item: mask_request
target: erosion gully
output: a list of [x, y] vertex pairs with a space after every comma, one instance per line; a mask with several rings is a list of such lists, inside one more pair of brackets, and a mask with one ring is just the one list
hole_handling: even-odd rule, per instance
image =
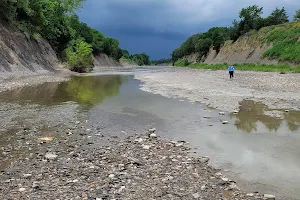
[[[188, 141], [192, 147], [195, 155], [210, 156], [212, 165], [221, 168], [227, 176], [235, 180], [241, 188], [251, 192], [257, 191], [276, 195], [277, 199], [300, 199], [300, 158], [299, 154], [300, 148], [300, 112], [292, 111], [285, 113], [283, 118], [271, 117], [264, 112], [271, 110], [261, 103], [252, 101], [243, 101], [240, 106], [240, 110], [238, 114], [229, 113], [225, 115], [220, 115], [218, 110], [211, 109], [201, 104], [190, 102], [185, 99], [170, 99], [157, 95], [141, 91], [139, 87], [143, 83], [133, 78], [135, 73], [143, 73], [143, 69], [128, 72], [112, 73], [97, 73], [72, 77], [70, 81], [59, 83], [44, 83], [37, 86], [30, 86], [11, 91], [0, 93], [0, 170], [4, 170], [16, 160], [21, 157], [38, 150], [28, 147], [28, 141], [24, 142], [22, 134], [30, 132], [33, 144], [49, 138], [60, 138], [60, 135], [68, 133], [63, 127], [67, 124], [76, 124], [78, 120], [86, 120], [87, 126], [94, 130], [101, 130], [102, 135], [112, 135], [125, 136], [131, 133], [142, 133], [150, 127], [156, 127], [158, 135], [166, 139]], [[28, 127], [33, 126], [35, 130], [27, 131]], [[222, 124], [222, 120], [227, 120], [230, 124]]]

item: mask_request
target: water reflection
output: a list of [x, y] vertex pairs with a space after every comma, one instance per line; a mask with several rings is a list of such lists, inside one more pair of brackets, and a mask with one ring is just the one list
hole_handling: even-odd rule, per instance
[[50, 105], [63, 103], [73, 101], [79, 104], [84, 105], [91, 107], [102, 102], [105, 98], [113, 96], [118, 94], [121, 84], [128, 80], [128, 76], [112, 75], [108, 75], [106, 76], [74, 76], [70, 81], [61, 83], [46, 83], [36, 86], [32, 87], [25, 87], [12, 91], [5, 92], [0, 94], [0, 101], [7, 101], [11, 102], [16, 101], [20, 103], [29, 101], [35, 103], [46, 105]]
[[[265, 125], [269, 132], [277, 132], [285, 120], [287, 126], [290, 131], [295, 131], [299, 130], [300, 126], [300, 111], [293, 111], [286, 113], [282, 110], [268, 109], [267, 106], [260, 102], [256, 102], [251, 100], [245, 100], [240, 103], [240, 112], [237, 114], [232, 114], [230, 118], [235, 118], [237, 119], [235, 123], [236, 128], [243, 131], [248, 133], [258, 131], [258, 126], [257, 128], [259, 122]], [[273, 113], [281, 114], [281, 116], [271, 116], [266, 112]]]

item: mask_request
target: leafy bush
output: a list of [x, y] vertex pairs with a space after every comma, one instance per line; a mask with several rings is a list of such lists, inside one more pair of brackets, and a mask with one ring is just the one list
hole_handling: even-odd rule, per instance
[[89, 71], [91, 67], [93, 62], [92, 57], [92, 50], [93, 52], [92, 45], [91, 45], [87, 43], [82, 39], [78, 39], [70, 42], [67, 49], [66, 50], [67, 64], [69, 68], [73, 71], [80, 72], [85, 72]]

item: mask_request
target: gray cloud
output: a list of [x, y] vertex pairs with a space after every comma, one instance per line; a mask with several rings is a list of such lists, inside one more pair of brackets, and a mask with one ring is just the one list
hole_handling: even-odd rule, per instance
[[288, 12], [288, 14], [292, 16], [296, 9], [300, 7], [300, 0], [226, 0], [166, 0], [88, 0], [83, 4], [83, 8], [78, 12], [80, 19], [88, 24], [92, 27], [97, 29], [109, 36], [119, 39], [121, 47], [127, 49], [131, 52], [135, 52], [142, 50], [150, 55], [154, 59], [168, 57], [172, 50], [180, 45], [186, 38], [192, 34], [205, 31], [209, 28], [215, 26], [227, 26], [231, 25], [232, 20], [238, 18], [238, 12], [244, 7], [255, 4], [264, 7], [264, 15], [268, 15], [271, 11], [277, 7], [285, 7]]

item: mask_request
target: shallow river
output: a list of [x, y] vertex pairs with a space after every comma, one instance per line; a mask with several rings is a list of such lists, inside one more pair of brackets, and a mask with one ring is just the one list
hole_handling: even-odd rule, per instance
[[[18, 123], [12, 123], [18, 116], [22, 118], [43, 118], [43, 123], [53, 119], [56, 115], [64, 121], [71, 119], [70, 115], [63, 108], [76, 104], [69, 113], [82, 112], [86, 117], [90, 126], [101, 127], [103, 134], [110, 134], [125, 135], [129, 133], [138, 133], [146, 130], [151, 127], [156, 127], [158, 135], [168, 139], [189, 141], [193, 147], [192, 152], [210, 156], [212, 164], [225, 170], [225, 174], [237, 181], [238, 185], [250, 192], [258, 191], [264, 193], [276, 194], [280, 199], [300, 199], [300, 112], [292, 111], [284, 114], [282, 119], [269, 116], [263, 113], [269, 109], [261, 103], [250, 101], [241, 102], [240, 112], [236, 115], [232, 114], [220, 115], [218, 111], [197, 103], [192, 103], [184, 99], [170, 99], [157, 95], [141, 91], [139, 88], [142, 83], [134, 78], [134, 73], [144, 73], [142, 71], [110, 75], [96, 74], [89, 76], [81, 76], [73, 77], [69, 82], [61, 83], [47, 83], [34, 87], [26, 87], [13, 91], [0, 94], [0, 105], [5, 104], [19, 105], [23, 110], [21, 115], [17, 106], [5, 107], [6, 111], [2, 109], [0, 113], [0, 118], [5, 119], [1, 126], [9, 125], [11, 127], [0, 127], [0, 144], [17, 142], [12, 139], [5, 139], [14, 125], [17, 130]], [[32, 105], [41, 107], [37, 116], [27, 110]], [[51, 113], [42, 114], [42, 108], [51, 109]], [[9, 159], [4, 163], [0, 162], [0, 166], [8, 166]], [[230, 124], [222, 124], [222, 120], [227, 120]], [[61, 111], [58, 116], [56, 112], [57, 109]], [[14, 116], [6, 116], [7, 112]]]

